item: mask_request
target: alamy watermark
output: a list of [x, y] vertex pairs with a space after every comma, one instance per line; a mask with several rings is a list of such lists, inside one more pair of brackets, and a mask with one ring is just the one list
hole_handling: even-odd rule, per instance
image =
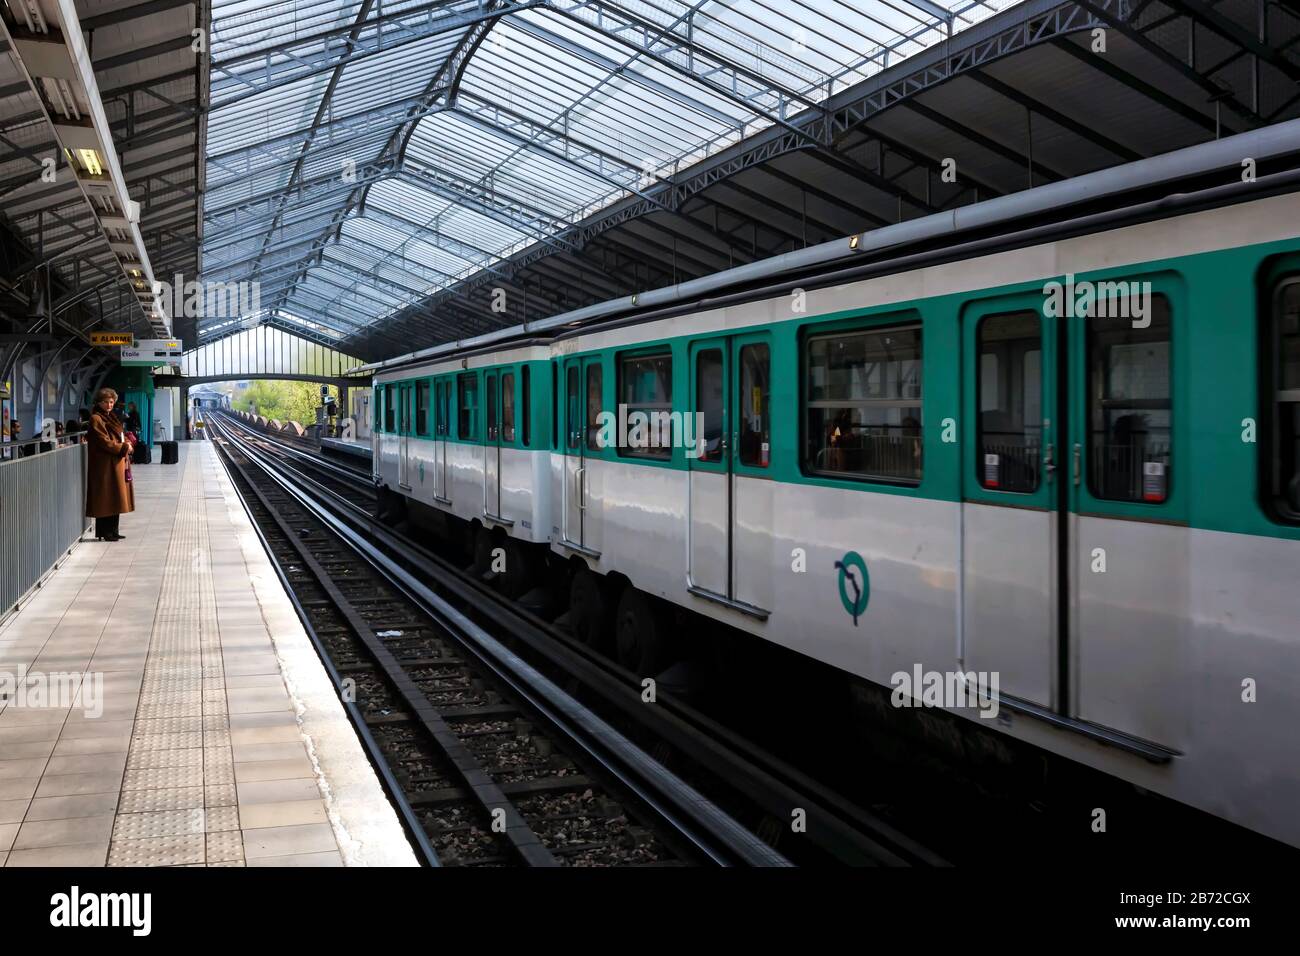
[[602, 411], [597, 415], [595, 443], [599, 448], [628, 448], [642, 451], [678, 448], [684, 448], [686, 458], [698, 459], [712, 450], [704, 434], [705, 429], [704, 414], [662, 410], [648, 411], [637, 409], [629, 410], [628, 405], [620, 404], [616, 412]]
[[151, 932], [151, 892], [83, 892], [78, 885], [73, 885], [68, 892], [53, 894], [50, 899], [51, 910], [49, 921], [51, 926], [57, 928], [100, 928], [117, 927], [130, 928], [135, 937], [149, 936]]
[[173, 275], [173, 282], [153, 281], [152, 292], [160, 307], [170, 317], [215, 318], [238, 318], [256, 313], [261, 309], [260, 282], [232, 282], [185, 280], [181, 273]]
[[34, 672], [23, 666], [16, 672], [0, 671], [0, 700], [8, 701], [8, 708], [53, 709], [67, 709], [78, 705], [88, 718], [97, 719], [103, 714], [103, 672], [95, 672], [84, 674], [76, 672]]
[[1152, 320], [1152, 285], [1150, 281], [1106, 280], [1100, 281], [1076, 280], [1074, 274], [1068, 273], [1064, 282], [1050, 281], [1043, 286], [1043, 314], [1049, 318], [1078, 318], [1087, 317], [1129, 319], [1135, 329], [1148, 329]]
[[997, 718], [1000, 702], [1000, 672], [924, 671], [918, 662], [911, 672], [897, 671], [891, 677], [890, 682], [894, 689], [891, 695], [891, 703], [896, 707], [941, 707], [947, 709], [979, 708], [981, 718]]

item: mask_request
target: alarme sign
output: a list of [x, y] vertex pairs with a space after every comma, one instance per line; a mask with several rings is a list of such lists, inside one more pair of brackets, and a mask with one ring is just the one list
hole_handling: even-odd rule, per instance
[[90, 333], [90, 341], [92, 346], [119, 346], [132, 347], [136, 344], [133, 332], [116, 332], [100, 331]]

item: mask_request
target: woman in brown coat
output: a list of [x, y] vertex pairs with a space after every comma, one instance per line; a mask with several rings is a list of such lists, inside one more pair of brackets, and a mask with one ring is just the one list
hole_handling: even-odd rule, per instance
[[126, 476], [133, 445], [125, 438], [122, 426], [111, 413], [118, 396], [114, 390], [105, 387], [97, 393], [87, 432], [88, 448], [86, 516], [96, 518], [96, 538], [115, 542], [124, 538], [117, 532], [120, 514], [134, 511], [133, 489]]

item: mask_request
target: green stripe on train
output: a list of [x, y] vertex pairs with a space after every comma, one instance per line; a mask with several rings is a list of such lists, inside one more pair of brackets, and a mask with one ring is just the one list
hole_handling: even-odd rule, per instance
[[[771, 466], [735, 470], [787, 483], [893, 494], [956, 502], [977, 486], [962, 405], [961, 320], [972, 307], [1004, 300], [1009, 308], [1034, 300], [1041, 305], [1044, 282], [1037, 281], [816, 316], [792, 314], [791, 319], [730, 330], [730, 336], [764, 334], [771, 346]], [[1262, 444], [1243, 440], [1248, 419], [1260, 425], [1270, 413], [1261, 393], [1261, 312], [1273, 283], [1283, 275], [1300, 272], [1300, 240], [1287, 240], [1078, 274], [1076, 280], [1151, 280], [1154, 293], [1168, 295], [1172, 314], [1173, 362], [1172, 448], [1168, 499], [1159, 505], [1093, 498], [1084, 479], [1072, 499], [1072, 509], [1083, 513], [1189, 525], [1195, 528], [1300, 540], [1300, 526], [1273, 521], [1260, 501]], [[917, 321], [922, 323], [922, 479], [913, 485], [806, 474], [800, 462], [800, 341], [815, 332]], [[482, 389], [484, 372], [531, 366], [532, 442], [525, 447], [516, 419], [516, 441], [500, 443], [505, 447], [564, 451], [565, 403], [552, 394], [552, 379], [563, 390], [563, 368], [573, 359], [599, 357], [602, 367], [602, 406], [618, 408], [616, 355], [667, 351], [673, 356], [673, 410], [685, 414], [689, 388], [688, 351], [690, 344], [723, 336], [681, 336], [635, 343], [623, 348], [573, 353], [557, 360], [487, 366], [470, 371], [479, 377], [478, 435], [484, 434]], [[626, 461], [642, 467], [686, 469], [691, 464], [680, 447], [666, 460], [633, 459], [608, 448], [584, 451], [587, 458]], [[1069, 327], [1069, 369], [1076, 399], [1084, 371], [1082, 319]], [[455, 381], [463, 371], [386, 380], [375, 387], [430, 379]], [[456, 415], [452, 413], [448, 441], [467, 444], [455, 435]], [[1061, 479], [1068, 480], [1068, 460], [1061, 454]], [[377, 401], [376, 422], [382, 424], [384, 414]], [[1072, 437], [1082, 424], [1075, 415]]]

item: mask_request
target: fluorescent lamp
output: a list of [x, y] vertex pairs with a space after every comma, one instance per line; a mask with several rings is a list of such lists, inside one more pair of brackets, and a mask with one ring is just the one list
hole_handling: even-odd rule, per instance
[[78, 148], [77, 155], [86, 171], [91, 175], [97, 177], [103, 175], [103, 168], [99, 154], [94, 149]]

